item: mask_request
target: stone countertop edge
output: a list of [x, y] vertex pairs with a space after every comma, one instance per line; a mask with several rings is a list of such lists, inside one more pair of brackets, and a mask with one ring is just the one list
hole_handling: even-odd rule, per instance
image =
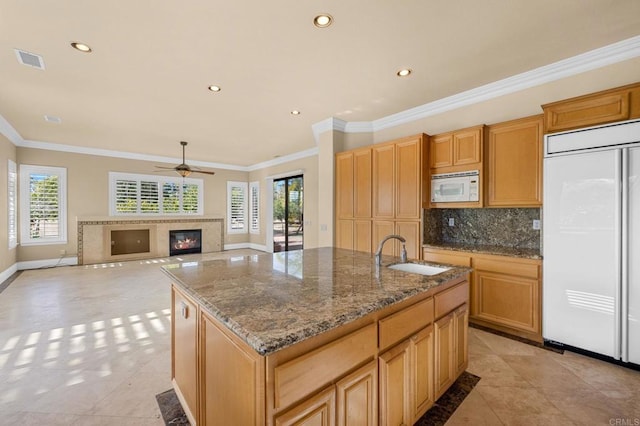
[[[224, 325], [260, 355], [265, 356], [351, 322], [422, 293], [434, 292], [440, 286], [470, 273], [471, 268], [448, 265], [451, 269], [435, 276], [428, 276], [389, 269], [386, 267], [401, 261], [398, 257], [383, 256], [383, 264], [378, 275], [373, 260], [373, 254], [326, 247], [295, 252], [269, 253], [237, 257], [233, 266], [228, 259], [179, 263], [162, 267], [163, 272], [181, 289], [196, 301], [210, 315]], [[299, 279], [275, 270], [273, 261], [286, 259], [293, 264], [302, 258], [311, 265], [304, 263], [303, 278]], [[442, 264], [415, 260], [409, 262], [442, 266]], [[333, 254], [333, 265], [329, 265], [327, 257], [329, 253]]]
[[542, 260], [543, 258], [541, 250], [537, 249], [511, 247], [503, 246], [484, 245], [462, 244], [440, 243], [426, 243], [421, 247], [456, 251], [462, 251], [481, 254], [499, 255], [503, 256], [520, 258], [538, 260]]

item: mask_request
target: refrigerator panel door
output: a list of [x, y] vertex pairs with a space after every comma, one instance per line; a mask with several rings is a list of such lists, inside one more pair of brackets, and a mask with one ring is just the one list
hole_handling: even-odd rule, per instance
[[628, 203], [629, 208], [628, 215], [628, 266], [628, 321], [627, 326], [628, 342], [628, 361], [636, 364], [640, 364], [640, 148], [634, 148], [629, 150]]
[[613, 357], [619, 358], [619, 326], [618, 313], [620, 262], [620, 150], [561, 156], [545, 159], [544, 167], [543, 288], [543, 338]]

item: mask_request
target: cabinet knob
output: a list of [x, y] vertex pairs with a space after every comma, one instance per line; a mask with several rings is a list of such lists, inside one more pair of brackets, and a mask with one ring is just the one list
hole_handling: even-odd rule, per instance
[[185, 302], [181, 301], [180, 303], [181, 311], [181, 316], [185, 319], [187, 319], [189, 316], [189, 307]]

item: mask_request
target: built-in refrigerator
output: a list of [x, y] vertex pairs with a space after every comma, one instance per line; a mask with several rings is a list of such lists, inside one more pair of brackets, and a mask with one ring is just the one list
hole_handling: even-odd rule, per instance
[[581, 349], [625, 362], [640, 364], [640, 119], [624, 122], [549, 135], [545, 137], [543, 219], [543, 336], [546, 341]]

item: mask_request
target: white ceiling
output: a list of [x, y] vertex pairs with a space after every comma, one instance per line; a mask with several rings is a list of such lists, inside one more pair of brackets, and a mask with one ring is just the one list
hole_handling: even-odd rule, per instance
[[[0, 0], [0, 113], [23, 140], [168, 157], [180, 157], [179, 140], [189, 141], [187, 160], [247, 166], [316, 147], [311, 126], [332, 116], [350, 122], [372, 121], [627, 39], [640, 35], [640, 0], [402, 0], [328, 0], [320, 2], [288, 0], [222, 2], [213, 0], [161, 1]], [[46, 70], [40, 71], [17, 63], [14, 47], [43, 56]], [[334, 16], [334, 25], [325, 29], [314, 28], [312, 18], [323, 11]], [[71, 48], [70, 41], [80, 41], [92, 46], [93, 52], [85, 55]], [[395, 72], [406, 66], [414, 71], [408, 78], [398, 78]], [[61, 124], [45, 122], [44, 114], [62, 118]], [[221, 85], [222, 91], [214, 94], [206, 89], [209, 84]], [[302, 111], [298, 117], [289, 113], [294, 109]]]

